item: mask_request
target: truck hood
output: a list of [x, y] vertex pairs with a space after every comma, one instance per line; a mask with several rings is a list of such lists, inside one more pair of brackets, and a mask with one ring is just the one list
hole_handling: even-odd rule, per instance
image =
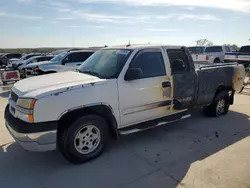
[[92, 76], [77, 72], [70, 71], [68, 72], [56, 73], [45, 75], [28, 78], [15, 83], [12, 89], [19, 97], [35, 98], [37, 99], [42, 97], [60, 92], [62, 92], [83, 87], [92, 86], [97, 84], [103, 84], [107, 81], [105, 79], [101, 79], [97, 77]]
[[26, 68], [31, 68], [35, 67], [46, 64], [50, 64], [53, 62], [49, 61], [40, 61], [42, 62], [32, 63], [26, 66]]

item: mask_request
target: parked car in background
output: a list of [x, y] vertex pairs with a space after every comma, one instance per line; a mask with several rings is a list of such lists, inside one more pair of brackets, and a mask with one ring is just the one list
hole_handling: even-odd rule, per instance
[[0, 56], [0, 66], [7, 66], [7, 62], [11, 59], [16, 58], [18, 59], [22, 57], [22, 54], [18, 53], [7, 53]]
[[197, 61], [200, 62], [203, 60], [199, 58], [203, 57], [202, 56], [198, 56], [202, 54], [203, 54], [206, 47], [204, 46], [191, 46], [193, 47], [188, 47], [189, 50], [193, 59], [193, 60], [197, 62]]
[[242, 88], [244, 73], [244, 67], [237, 64], [224, 64], [204, 65], [197, 70], [188, 49], [181, 46], [152, 46], [144, 45], [137, 46], [107, 48], [97, 51], [82, 64], [77, 71], [71, 71], [36, 77], [19, 81], [12, 88], [8, 104], [5, 110], [6, 127], [17, 142], [27, 150], [34, 151], [45, 151], [58, 149], [66, 159], [73, 163], [82, 163], [96, 157], [102, 153], [110, 137], [115, 139], [122, 135], [138, 132], [191, 117], [189, 110], [196, 106], [203, 107], [204, 113], [208, 116], [216, 117], [228, 114], [229, 107], [234, 101], [234, 93]]
[[54, 58], [49, 61], [51, 62], [46, 61], [37, 63], [33, 63], [29, 65], [27, 65], [25, 69], [26, 75], [26, 77], [28, 77], [45, 74], [60, 72], [62, 72], [76, 69], [87, 59], [96, 51], [92, 50], [78, 50], [76, 51], [72, 51], [62, 52], [54, 57]]
[[188, 47], [188, 51], [189, 50], [191, 54], [203, 54], [206, 47], [204, 46], [190, 46], [192, 47]]
[[225, 54], [225, 53], [229, 52], [233, 52], [236, 50], [231, 46], [221, 45], [223, 46], [210, 46], [206, 47], [203, 54], [195, 55], [197, 56], [193, 57], [194, 62], [205, 63], [219, 63], [224, 62]]
[[41, 53], [29, 53], [31, 54], [26, 54], [21, 57], [20, 59], [14, 58], [9, 60], [8, 63], [8, 67], [11, 68], [15, 68], [21, 65], [23, 62], [24, 61], [32, 57], [41, 55]]
[[239, 62], [237, 63], [242, 64], [246, 67], [250, 66], [250, 45], [245, 45], [247, 46], [242, 46], [239, 51], [240, 52], [236, 52], [226, 53], [225, 56], [225, 60], [223, 61], [228, 62]]
[[40, 56], [34, 56], [22, 62], [23, 63], [19, 66], [16, 67], [20, 70], [21, 76], [22, 78], [26, 76], [25, 71], [26, 66], [33, 63], [42, 62], [47, 62], [51, 60], [54, 56], [55, 55], [44, 55]]

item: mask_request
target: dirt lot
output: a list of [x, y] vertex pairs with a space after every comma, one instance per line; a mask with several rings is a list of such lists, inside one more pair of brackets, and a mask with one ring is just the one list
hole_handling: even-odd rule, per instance
[[25, 151], [15, 143], [8, 133], [4, 125], [3, 113], [7, 100], [8, 93], [4, 92], [0, 94], [0, 146], [0, 188], [6, 188], [26, 187], [33, 188], [63, 188], [84, 187], [88, 188], [103, 187], [111, 188], [115, 187], [122, 188], [135, 188], [144, 187], [171, 188], [175, 187], [186, 188], [250, 188], [250, 89], [241, 94], [236, 96], [235, 105], [231, 106], [229, 114], [226, 116], [218, 118], [209, 118], [205, 117], [197, 111], [193, 113], [193, 117], [184, 121], [164, 126], [151, 130], [123, 137], [118, 141], [114, 141], [110, 143], [105, 153], [95, 160], [79, 166], [70, 164], [57, 152], [35, 153]]

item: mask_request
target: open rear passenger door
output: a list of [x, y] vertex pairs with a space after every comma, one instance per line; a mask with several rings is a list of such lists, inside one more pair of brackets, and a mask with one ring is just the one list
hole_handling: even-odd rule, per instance
[[194, 106], [195, 105], [197, 90], [197, 77], [191, 55], [189, 53], [186, 48], [181, 48], [179, 49], [167, 49], [167, 52], [170, 64], [172, 77], [173, 81], [173, 97], [174, 109], [179, 110], [190, 108]]

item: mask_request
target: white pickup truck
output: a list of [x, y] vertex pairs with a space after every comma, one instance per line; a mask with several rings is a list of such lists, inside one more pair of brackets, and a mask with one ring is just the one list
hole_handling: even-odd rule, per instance
[[195, 106], [203, 107], [205, 115], [216, 117], [227, 114], [229, 107], [233, 102], [235, 93], [241, 89], [244, 76], [244, 67], [237, 64], [200, 66], [196, 70], [191, 56], [186, 47], [172, 46], [127, 46], [116, 48], [106, 48], [97, 51], [81, 65], [77, 71], [57, 73], [29, 78], [17, 82], [13, 87], [9, 97], [9, 103], [5, 110], [6, 126], [13, 138], [26, 149], [32, 151], [46, 151], [58, 148], [67, 160], [74, 163], [81, 163], [94, 158], [101, 154], [104, 149], [109, 137], [117, 139], [119, 135], [123, 135], [137, 132], [187, 118], [191, 116], [189, 110]]
[[203, 54], [192, 54], [192, 57], [194, 62], [203, 63], [220, 63], [224, 62], [225, 54], [225, 53], [230, 52], [234, 52], [235, 50], [232, 46], [228, 46], [224, 45], [222, 46], [210, 46], [206, 47]]

